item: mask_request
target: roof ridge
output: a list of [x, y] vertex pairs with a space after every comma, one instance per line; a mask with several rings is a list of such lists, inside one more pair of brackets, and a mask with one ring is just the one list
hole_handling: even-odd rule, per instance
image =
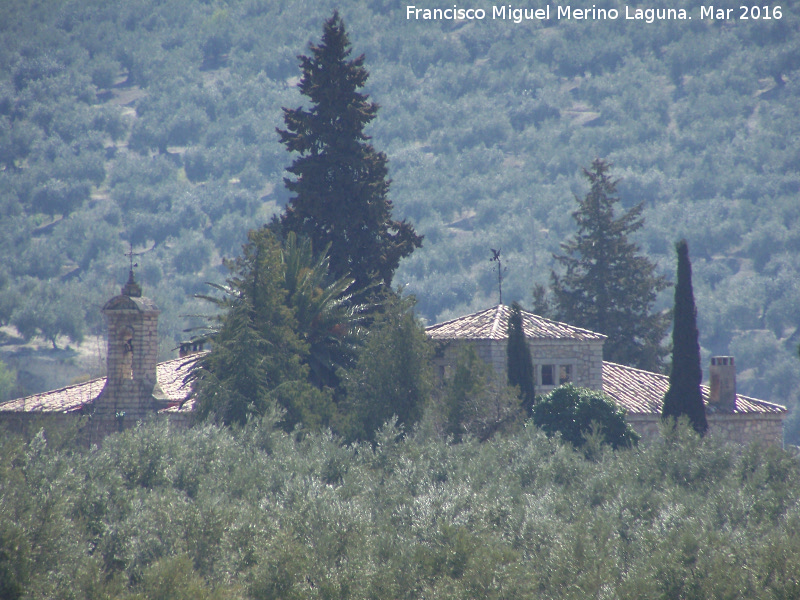
[[491, 307], [486, 309], [485, 309], [468, 314], [457, 317], [444, 321], [430, 325], [426, 326], [426, 329], [438, 328], [458, 321], [461, 321], [467, 318], [477, 316], [491, 311], [496, 307]]
[[606, 335], [590, 329], [579, 327], [563, 321], [560, 321], [539, 315], [530, 311], [523, 310], [523, 317], [527, 316], [529, 318], [536, 320], [558, 325], [564, 327], [566, 327], [577, 332], [587, 333], [607, 339]]
[[[461, 337], [468, 339], [507, 339], [508, 331], [503, 327], [510, 317], [510, 308], [502, 303], [486, 309], [425, 327], [426, 332], [435, 339], [455, 339]], [[523, 325], [526, 337], [533, 339], [554, 339], [565, 340], [570, 339], [588, 341], [603, 341], [608, 336], [589, 330], [576, 327], [569, 324], [545, 318], [522, 309]]]
[[503, 312], [504, 304], [499, 304], [494, 307], [495, 313], [495, 317], [492, 326], [491, 330], [491, 334], [494, 335], [498, 333], [500, 322], [503, 316]]
[[616, 363], [612, 361], [603, 360], [603, 365], [607, 364], [613, 367], [619, 367], [624, 369], [631, 370], [652, 375], [655, 375], [663, 377], [669, 377], [668, 375], [644, 369], [633, 367], [619, 363]]

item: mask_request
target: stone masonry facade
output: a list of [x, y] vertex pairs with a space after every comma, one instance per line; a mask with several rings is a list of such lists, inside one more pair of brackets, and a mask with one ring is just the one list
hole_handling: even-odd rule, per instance
[[[567, 382], [583, 387], [603, 392], [626, 411], [626, 419], [641, 436], [644, 443], [659, 436], [663, 398], [669, 386], [668, 376], [604, 361], [602, 356], [605, 336], [522, 311], [524, 332], [528, 341], [535, 373], [535, 387], [537, 395], [545, 394]], [[738, 444], [756, 443], [783, 445], [783, 419], [786, 414], [786, 407], [737, 394], [735, 360], [731, 357], [720, 356], [711, 358], [709, 386], [700, 386], [705, 404], [710, 435]], [[504, 380], [507, 367], [507, 330], [510, 311], [508, 307], [498, 306], [428, 327], [425, 332], [439, 345], [433, 364], [442, 380], [449, 377], [461, 351], [466, 345], [472, 345], [480, 358], [492, 367], [500, 379]]]
[[[535, 386], [538, 393], [547, 393], [562, 383], [560, 379], [560, 368], [567, 367], [563, 371], [575, 385], [601, 391], [603, 384], [603, 373], [602, 342], [594, 341], [554, 340], [529, 339], [528, 343], [536, 376]], [[441, 378], [449, 377], [450, 371], [456, 363], [459, 354], [465, 346], [472, 345], [480, 358], [494, 369], [498, 376], [504, 377], [507, 366], [507, 343], [502, 340], [453, 340], [446, 342], [441, 342], [444, 346], [433, 362]], [[555, 367], [552, 380], [546, 379], [542, 371], [549, 366]]]
[[[707, 420], [709, 427], [707, 435], [733, 443], [740, 444], [759, 443], [763, 445], [782, 445], [783, 435], [783, 425], [782, 416], [773, 414], [765, 415], [743, 415], [732, 414], [728, 415], [707, 415]], [[636, 432], [640, 434], [642, 442], [646, 443], [658, 439], [661, 422], [660, 415], [628, 414], [626, 418]]]

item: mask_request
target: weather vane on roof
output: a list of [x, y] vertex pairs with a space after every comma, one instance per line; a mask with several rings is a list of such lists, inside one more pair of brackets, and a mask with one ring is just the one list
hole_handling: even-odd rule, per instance
[[498, 279], [499, 297], [499, 303], [502, 304], [502, 284], [503, 276], [507, 269], [502, 266], [501, 251], [491, 248], [493, 255], [489, 262], [497, 262]]

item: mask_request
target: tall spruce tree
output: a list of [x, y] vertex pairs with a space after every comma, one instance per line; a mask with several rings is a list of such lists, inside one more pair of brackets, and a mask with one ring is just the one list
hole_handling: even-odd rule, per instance
[[310, 45], [311, 56], [300, 56], [302, 74], [299, 89], [312, 103], [311, 108], [284, 109], [285, 130], [278, 129], [280, 140], [289, 151], [301, 154], [287, 170], [295, 177], [285, 179], [286, 188], [294, 194], [281, 219], [283, 234], [294, 231], [311, 239], [315, 249], [330, 246], [329, 256], [331, 274], [335, 279], [350, 275], [355, 281], [355, 290], [377, 283], [389, 287], [400, 260], [421, 245], [422, 239], [408, 222], [392, 220], [392, 202], [388, 197], [387, 156], [373, 148], [363, 130], [376, 116], [378, 105], [368, 101], [368, 96], [359, 92], [368, 78], [363, 54], [350, 61], [351, 47], [339, 13], [335, 12], [324, 24], [320, 45]]
[[672, 362], [668, 391], [664, 398], [662, 413], [663, 418], [675, 418], [686, 415], [697, 432], [703, 435], [708, 428], [700, 386], [702, 378], [700, 351], [696, 318], [696, 310], [693, 293], [688, 244], [684, 239], [676, 244], [677, 258], [677, 281], [675, 292]]
[[533, 408], [535, 396], [534, 378], [531, 354], [528, 346], [523, 327], [522, 312], [520, 305], [516, 302], [512, 304], [508, 325], [507, 360], [507, 376], [509, 386], [517, 386], [520, 391], [520, 398], [523, 408], [530, 414]]
[[616, 219], [613, 207], [619, 202], [616, 188], [618, 181], [607, 175], [611, 165], [600, 159], [595, 159], [589, 169], [582, 170], [590, 184], [590, 190], [582, 200], [576, 197], [579, 207], [572, 215], [578, 226], [577, 236], [560, 245], [566, 254], [553, 256], [565, 270], [563, 275], [551, 272], [551, 289], [553, 293], [555, 318], [605, 334], [604, 358], [610, 361], [649, 370], [661, 371], [666, 350], [661, 344], [669, 325], [669, 315], [662, 312], [652, 312], [657, 293], [670, 285], [665, 277], [655, 274], [656, 265], [640, 253], [639, 246], [627, 238], [644, 225], [642, 202]]

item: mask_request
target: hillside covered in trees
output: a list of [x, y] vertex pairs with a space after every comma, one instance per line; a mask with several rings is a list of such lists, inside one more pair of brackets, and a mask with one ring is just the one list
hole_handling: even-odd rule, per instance
[[[740, 370], [739, 392], [792, 405], [800, 385], [796, 350], [800, 337], [800, 268], [795, 257], [800, 249], [800, 19], [796, 7], [783, 6], [780, 19], [699, 20], [699, 2], [673, 2], [695, 16], [691, 21], [553, 20], [414, 21], [406, 19], [404, 4], [367, 0], [338, 3], [356, 53], [366, 53], [367, 91], [382, 106], [368, 129], [375, 147], [387, 153], [395, 215], [409, 220], [424, 238], [423, 246], [400, 265], [393, 282], [417, 296], [419, 315], [431, 322], [497, 303], [489, 247], [501, 248], [508, 271], [504, 285], [507, 299], [530, 303], [532, 282], [547, 284], [560, 243], [574, 233], [575, 198], [587, 192], [581, 170], [599, 156], [612, 163], [624, 209], [645, 201], [645, 224], [635, 240], [670, 280], [674, 271], [673, 242], [686, 237], [691, 251], [703, 354], [735, 354]], [[301, 106], [298, 54], [304, 53], [335, 4], [246, 0], [215, 3], [146, 0], [70, 2], [8, 0], [0, 8], [0, 319], [5, 343], [37, 335], [57, 345], [103, 331], [99, 309], [124, 280], [131, 246], [145, 292], [161, 306], [162, 356], [167, 357], [198, 309], [194, 294], [207, 291], [204, 281], [222, 281], [221, 258], [237, 256], [248, 232], [280, 212], [290, 196], [282, 183], [291, 160], [275, 129], [283, 126], [281, 109]], [[669, 308], [668, 291], [659, 306]]]

